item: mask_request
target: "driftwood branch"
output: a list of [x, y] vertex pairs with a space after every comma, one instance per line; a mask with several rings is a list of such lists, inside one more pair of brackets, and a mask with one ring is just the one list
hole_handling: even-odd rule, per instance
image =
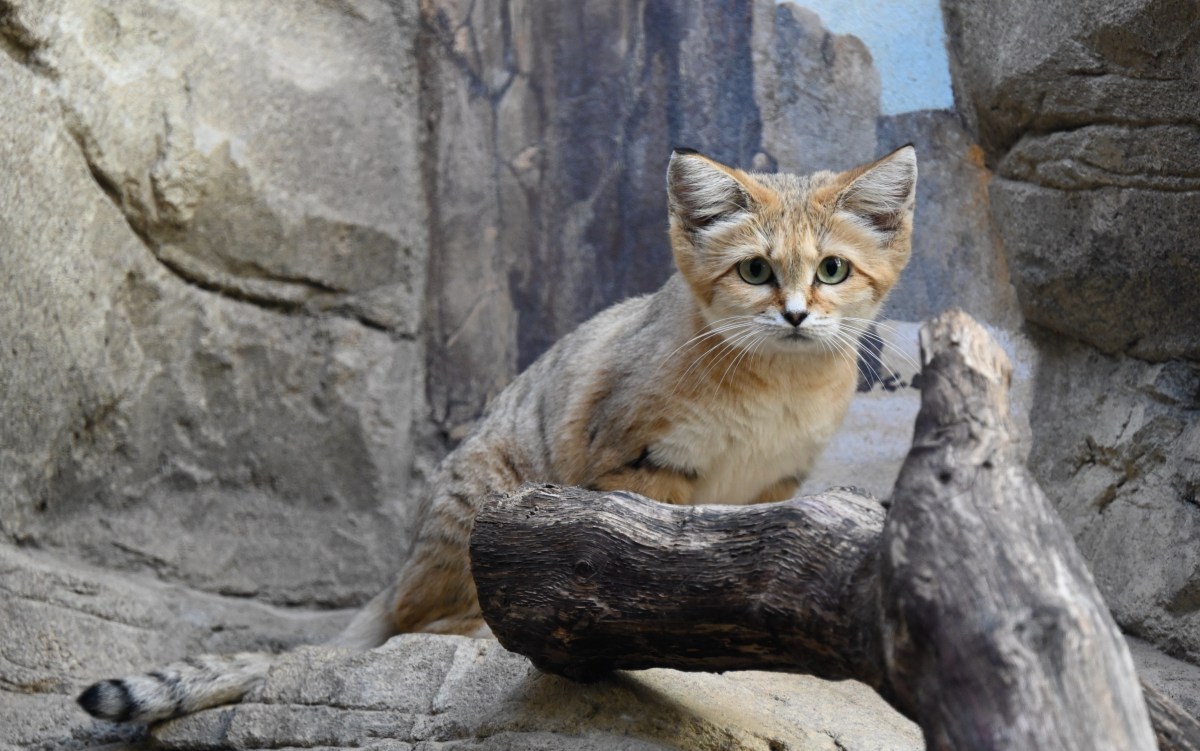
[[472, 565], [484, 616], [500, 642], [548, 671], [584, 680], [610, 670], [667, 667], [686, 670], [783, 670], [865, 682], [921, 726], [932, 749], [1062, 749], [1132, 751], [1155, 749], [1155, 732], [1163, 749], [1200, 749], [1200, 725], [1155, 691], [1144, 698], [1127, 649], [1068, 533], [1017, 456], [1007, 400], [1010, 365], [989, 336], [965, 314], [951, 312], [922, 329], [922, 403], [910, 452], [897, 480], [890, 510], [853, 490], [841, 489], [777, 504], [746, 507], [673, 507], [628, 494], [534, 485], [486, 504], [477, 518], [471, 544]]

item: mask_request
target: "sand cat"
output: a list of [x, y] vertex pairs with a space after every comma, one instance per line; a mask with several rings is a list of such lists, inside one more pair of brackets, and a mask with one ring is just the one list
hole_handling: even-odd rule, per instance
[[[353, 648], [371, 648], [402, 632], [486, 634], [468, 564], [468, 538], [479, 503], [491, 492], [512, 492], [525, 480], [636, 492], [664, 502], [741, 504], [783, 500], [792, 495], [843, 418], [856, 385], [856, 346], [909, 259], [916, 176], [915, 151], [908, 145], [875, 162], [843, 173], [821, 172], [808, 176], [745, 173], [683, 148], [673, 152], [668, 170], [670, 240], [677, 271], [656, 293], [622, 302], [596, 315], [550, 349], [492, 402], [475, 431], [439, 465], [432, 479], [410, 558], [393, 585], [370, 602], [332, 643]], [[85, 711], [107, 720], [147, 723], [234, 701], [263, 681], [273, 658], [268, 654], [196, 657], [145, 675], [96, 683], [78, 698]]]

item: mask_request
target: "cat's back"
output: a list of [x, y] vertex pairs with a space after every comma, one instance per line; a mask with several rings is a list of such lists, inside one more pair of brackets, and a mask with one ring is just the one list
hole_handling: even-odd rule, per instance
[[528, 480], [578, 484], [583, 479], [578, 464], [585, 461], [579, 451], [609, 445], [621, 451], [619, 436], [645, 415], [646, 403], [653, 401], [657, 366], [667, 356], [688, 321], [679, 320], [689, 314], [679, 303], [680, 294], [686, 294], [681, 281], [673, 277], [655, 293], [623, 300], [597, 313], [551, 347], [511, 383], [484, 411], [475, 439], [490, 445], [505, 444], [512, 452], [522, 454]]

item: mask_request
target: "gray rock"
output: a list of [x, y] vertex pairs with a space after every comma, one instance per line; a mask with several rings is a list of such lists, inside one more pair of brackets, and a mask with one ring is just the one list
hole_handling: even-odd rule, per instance
[[142, 0], [106, 6], [72, 0], [60, 0], [55, 8], [17, 2], [17, 17], [43, 40], [34, 55], [54, 82], [66, 129], [77, 142], [97, 182], [121, 208], [127, 221], [162, 262], [193, 283], [264, 304], [333, 311], [413, 337], [419, 328], [426, 230], [422, 223], [404, 220], [425, 203], [420, 182], [403, 177], [418, 173], [416, 60], [410, 51], [417, 21], [411, 9], [398, 16], [384, 2], [357, 2], [350, 8], [297, 13], [283, 7]]
[[380, 588], [404, 557], [405, 508], [391, 505], [407, 496], [423, 413], [420, 329], [426, 225], [402, 217], [423, 215], [422, 184], [408, 177], [417, 170], [416, 77], [411, 52], [415, 18], [395, 18], [385, 4], [358, 2], [353, 13], [329, 7], [291, 18], [278, 9], [151, 2], [106, 6], [65, 0], [5, 5], [3, 39], [20, 54], [0, 56], [0, 95], [5, 100], [0, 236], [11, 290], [0, 303], [0, 339], [19, 368], [5, 368], [0, 394], [9, 408], [0, 415], [0, 529], [10, 538], [50, 545], [104, 566], [147, 571], [205, 588], [284, 602], [359, 602]]
[[762, 123], [761, 166], [776, 166], [779, 171], [804, 174], [825, 169], [846, 169], [871, 160], [876, 156], [875, 120], [880, 116], [880, 79], [866, 45], [853, 35], [835, 35], [825, 29], [816, 13], [790, 2], [777, 3], [772, 0], [755, 0], [753, 22], [754, 92]]
[[999, 174], [1007, 178], [1064, 190], [1087, 190], [1109, 186], [1168, 191], [1194, 191], [1200, 189], [1200, 126], [1178, 124], [1155, 124], [1141, 127], [1109, 125], [1091, 125], [1070, 131], [1025, 136], [1010, 149], [998, 166]]
[[1038, 134], [1075, 129], [1100, 123], [1136, 127], [1169, 124], [1200, 124], [1200, 100], [1195, 96], [1200, 74], [1200, 12], [1195, 3], [1178, 0], [1081, 0], [1073, 2], [945, 0], [943, 10], [957, 107], [994, 164], [1026, 133]]
[[1128, 632], [1193, 663], [1200, 662], [1200, 524], [1200, 425], [1194, 417], [1200, 405], [1200, 371], [1194, 363], [1177, 362], [1150, 364], [1127, 358], [1109, 358], [1083, 346], [1049, 339], [1040, 342], [1043, 353], [1032, 407], [1034, 439], [1029, 466], [1073, 533], [1118, 623]]
[[91, 681], [145, 670], [194, 653], [285, 649], [302, 642], [328, 638], [346, 621], [348, 613], [281, 609], [241, 598], [221, 597], [135, 575], [104, 573], [93, 567], [63, 563], [57, 556], [0, 543], [0, 622], [4, 623], [5, 637], [0, 643], [0, 746], [66, 748], [139, 740], [139, 730], [91, 720], [74, 702], [74, 695]]
[[1191, 224], [1200, 209], [1200, 192], [1151, 191], [1142, 189], [1109, 187], [1092, 190], [1062, 190], [997, 178], [989, 187], [995, 219], [1010, 255], [1013, 277], [1026, 319], [1069, 337], [1083, 340], [1108, 353], [1124, 353], [1144, 359], [1200, 358], [1200, 248]]
[[1144, 0], [1090, 0], [1068, 3], [1019, 2], [999, 4], [968, 0], [944, 3], [957, 105], [1003, 179], [990, 186], [996, 224], [1012, 259], [1013, 278], [1025, 318], [1110, 353], [1123, 352], [1150, 360], [1200, 357], [1200, 303], [1193, 292], [1200, 283], [1200, 247], [1188, 220], [1198, 209], [1200, 116], [1200, 11], [1194, 3]]
[[1164, 692], [1194, 717], [1200, 717], [1200, 667], [1171, 657], [1164, 654], [1149, 644], [1137, 638], [1127, 637], [1126, 640], [1140, 676], [1144, 681]]
[[1184, 659], [1199, 660], [1197, 630], [1196, 491], [1200, 435], [1194, 430], [1197, 388], [1194, 361], [1200, 358], [1200, 244], [1190, 222], [1200, 209], [1200, 96], [1200, 10], [1195, 3], [1151, 0], [989, 3], [976, 0], [943, 2], [957, 105], [999, 176], [988, 185], [994, 221], [1009, 256], [1012, 277], [1025, 319], [1035, 325], [1040, 353], [1030, 419], [1033, 432], [1032, 468], [1073, 532], [1121, 626]]
[[756, 749], [921, 749], [919, 729], [890, 709], [866, 687], [851, 683], [828, 684], [806, 677], [756, 673], [733, 673], [723, 676], [657, 670], [629, 673], [585, 685], [536, 672], [525, 659], [504, 650], [492, 640], [412, 635], [397, 637], [381, 648], [362, 655], [310, 647], [284, 657], [251, 703], [207, 711], [153, 728], [154, 741], [168, 748], [203, 749], [296, 746], [355, 747], [384, 740], [424, 748], [476, 747], [475, 737], [498, 748], [563, 749]]

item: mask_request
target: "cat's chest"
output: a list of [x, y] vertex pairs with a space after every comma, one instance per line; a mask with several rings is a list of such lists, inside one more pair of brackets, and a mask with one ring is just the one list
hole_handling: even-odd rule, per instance
[[847, 390], [833, 383], [818, 389], [779, 389], [769, 392], [738, 396], [706, 405], [699, 403], [681, 412], [653, 449], [654, 456], [672, 465], [690, 470], [696, 476], [692, 503], [748, 504], [767, 488], [783, 479], [807, 473], [843, 418], [850, 396]]

